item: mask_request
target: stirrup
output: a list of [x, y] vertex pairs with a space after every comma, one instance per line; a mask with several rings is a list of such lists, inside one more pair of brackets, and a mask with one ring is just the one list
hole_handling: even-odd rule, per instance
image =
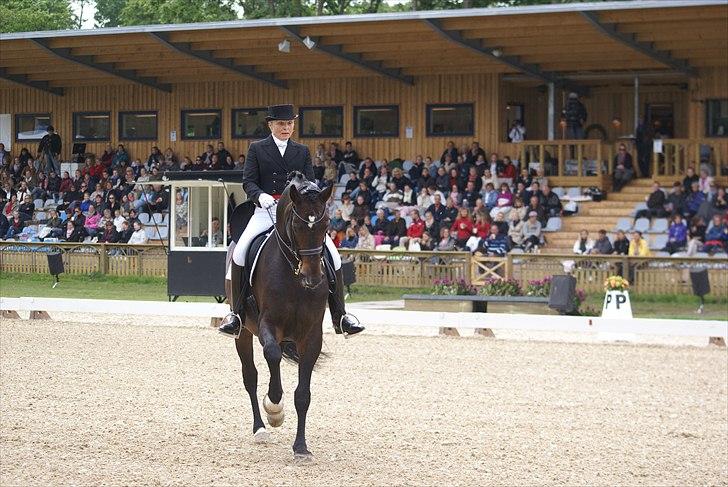
[[338, 328], [345, 339], [352, 337], [357, 335], [358, 333], [354, 334], [350, 334], [343, 329], [343, 322], [346, 317], [352, 322], [350, 326], [360, 327], [361, 323], [359, 318], [352, 314], [346, 313], [341, 316], [339, 321]]
[[225, 336], [230, 337], [237, 339], [239, 338], [243, 328], [244, 328], [244, 324], [239, 314], [231, 311], [223, 318], [223, 322], [227, 321], [231, 317], [236, 317], [240, 323], [237, 334], [234, 335], [222, 332], [219, 329], [222, 325], [222, 323], [218, 326], [218, 333]]

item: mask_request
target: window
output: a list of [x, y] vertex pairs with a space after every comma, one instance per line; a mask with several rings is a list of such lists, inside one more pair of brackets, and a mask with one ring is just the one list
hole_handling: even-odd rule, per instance
[[119, 140], [157, 140], [157, 112], [119, 112]]
[[310, 107], [300, 108], [300, 123], [299, 132], [301, 137], [343, 137], [343, 107], [337, 106], [335, 107]]
[[728, 137], [728, 99], [715, 99], [706, 101], [706, 137]]
[[182, 111], [182, 139], [221, 139], [221, 110], [209, 109], [211, 110], [186, 110]]
[[50, 114], [17, 114], [15, 117], [15, 137], [17, 141], [30, 140], [40, 140], [47, 133], [46, 129], [50, 124]]
[[73, 114], [73, 140], [110, 140], [110, 112], [78, 112]]
[[397, 137], [399, 134], [399, 111], [398, 106], [364, 106], [360, 107], [354, 107], [354, 135], [357, 137]]
[[174, 225], [173, 232], [173, 249], [210, 248], [226, 249], [227, 233], [227, 222], [225, 212], [227, 201], [225, 190], [222, 185], [212, 186], [202, 182], [202, 186], [195, 186], [173, 187], [175, 196], [172, 213]]
[[267, 108], [246, 108], [242, 109], [232, 109], [232, 138], [247, 138], [258, 139], [266, 137], [270, 132], [265, 119], [267, 112]]
[[473, 104], [453, 104], [449, 105], [427, 105], [427, 118], [426, 123], [428, 136], [474, 135], [474, 113]]

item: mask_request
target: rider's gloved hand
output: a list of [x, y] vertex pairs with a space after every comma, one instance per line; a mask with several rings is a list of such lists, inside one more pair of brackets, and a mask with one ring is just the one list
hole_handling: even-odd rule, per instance
[[275, 205], [275, 199], [270, 195], [266, 193], [261, 193], [258, 198], [259, 203], [262, 208], [266, 209], [270, 208]]

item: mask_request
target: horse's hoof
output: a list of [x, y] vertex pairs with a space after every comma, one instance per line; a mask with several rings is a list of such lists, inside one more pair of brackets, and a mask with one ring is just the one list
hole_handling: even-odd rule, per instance
[[306, 465], [314, 463], [314, 456], [309, 451], [304, 453], [294, 453], [294, 463], [298, 465]]
[[262, 427], [255, 431], [254, 436], [254, 442], [259, 444], [264, 443], [268, 443], [270, 440], [271, 435], [270, 434], [264, 427]]
[[282, 410], [278, 413], [274, 414], [267, 414], [267, 418], [268, 424], [272, 427], [279, 427], [283, 424], [285, 416], [284, 412]]
[[284, 405], [283, 396], [278, 404], [273, 403], [268, 397], [267, 393], [263, 400], [263, 407], [265, 411], [268, 415], [274, 415], [282, 413]]

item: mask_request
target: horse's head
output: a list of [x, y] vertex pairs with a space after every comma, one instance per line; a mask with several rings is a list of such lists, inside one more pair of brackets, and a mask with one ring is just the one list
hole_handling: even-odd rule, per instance
[[325, 241], [329, 220], [327, 208], [327, 203], [333, 190], [333, 185], [321, 191], [316, 185], [308, 181], [298, 182], [293, 180], [284, 193], [283, 200], [287, 194], [290, 203], [279, 205], [277, 229], [280, 234], [285, 236], [290, 243], [291, 250], [295, 253], [294, 257], [298, 260], [298, 272], [302, 277], [303, 286], [310, 289], [319, 286], [323, 280], [324, 276], [321, 260], [323, 256]]

